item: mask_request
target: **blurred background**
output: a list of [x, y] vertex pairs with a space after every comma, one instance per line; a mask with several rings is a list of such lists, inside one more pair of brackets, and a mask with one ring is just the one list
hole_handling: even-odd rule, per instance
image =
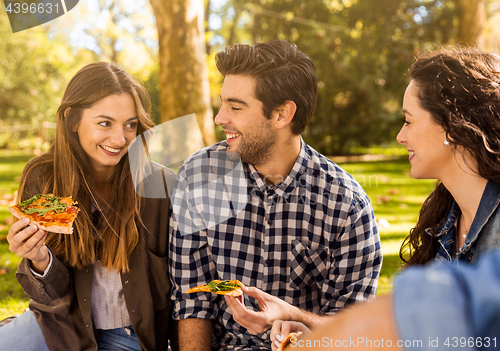
[[47, 150], [54, 137], [57, 108], [69, 79], [84, 65], [97, 61], [115, 62], [144, 83], [153, 101], [153, 118], [157, 124], [195, 112], [206, 146], [222, 139], [224, 135], [212, 122], [218, 110], [222, 78], [215, 67], [214, 54], [235, 43], [252, 43], [279, 38], [292, 42], [315, 61], [319, 80], [319, 96], [315, 116], [303, 135], [308, 144], [337, 162], [354, 176], [366, 190], [374, 206], [383, 243], [384, 261], [379, 292], [390, 292], [392, 279], [402, 264], [397, 253], [401, 242], [415, 222], [421, 204], [433, 187], [433, 181], [414, 180], [409, 177], [406, 149], [395, 144], [395, 137], [403, 122], [401, 107], [403, 94], [408, 82], [407, 72], [415, 57], [424, 52], [451, 45], [477, 45], [496, 53], [500, 42], [500, 0], [492, 0], [149, 0], [81, 0], [73, 10], [49, 23], [13, 34], [4, 6], [0, 10], [0, 318], [20, 312], [27, 306], [27, 301], [14, 276], [19, 259], [8, 251], [7, 232], [12, 220], [6, 206], [14, 202], [22, 169], [29, 159]]
[[314, 119], [304, 134], [304, 140], [325, 155], [350, 154], [360, 152], [357, 148], [385, 144], [393, 141], [402, 123], [401, 102], [407, 79], [406, 73], [415, 56], [422, 52], [457, 43], [482, 46], [490, 51], [497, 52], [500, 39], [500, 1], [491, 0], [206, 0], [81, 0], [71, 12], [47, 24], [13, 34], [9, 25], [7, 13], [0, 8], [0, 148], [23, 147], [30, 143], [40, 147], [52, 137], [55, 114], [65, 86], [74, 73], [87, 63], [98, 61], [115, 62], [145, 82], [154, 103], [153, 115], [157, 123], [195, 112], [204, 130], [205, 141], [209, 144], [222, 137], [218, 129], [214, 135], [212, 119], [218, 108], [222, 79], [215, 67], [214, 55], [233, 43], [252, 43], [279, 38], [293, 42], [316, 62], [319, 81], [319, 99]]

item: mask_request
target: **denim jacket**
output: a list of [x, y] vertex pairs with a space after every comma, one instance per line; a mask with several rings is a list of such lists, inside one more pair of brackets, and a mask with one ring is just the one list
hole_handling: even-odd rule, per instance
[[[484, 191], [476, 214], [463, 247], [455, 255], [456, 249], [456, 221], [461, 212], [458, 205], [454, 200], [445, 223], [440, 229], [438, 228], [436, 236], [440, 245], [436, 256], [436, 260], [448, 262], [455, 260], [468, 262], [472, 264], [476, 264], [480, 256], [486, 252], [500, 246], [500, 184], [488, 181]], [[434, 228], [427, 228], [426, 231], [431, 236]]]
[[471, 266], [467, 264], [442, 264], [438, 262], [419, 267], [410, 267], [402, 271], [394, 281], [393, 301], [394, 315], [401, 341], [404, 341], [406, 351], [442, 350], [469, 351], [488, 351], [499, 350], [500, 346], [500, 248], [492, 252], [482, 255], [477, 265]]

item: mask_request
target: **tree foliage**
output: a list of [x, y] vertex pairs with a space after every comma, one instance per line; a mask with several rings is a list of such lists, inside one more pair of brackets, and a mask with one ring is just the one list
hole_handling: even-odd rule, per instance
[[38, 123], [42, 121], [55, 121], [56, 111], [63, 92], [71, 74], [78, 68], [78, 64], [86, 54], [75, 52], [57, 37], [44, 31], [29, 30], [13, 34], [10, 28], [7, 16], [0, 16], [0, 79], [2, 83], [0, 87], [0, 123], [8, 125]]
[[217, 10], [224, 20], [212, 40], [217, 43], [217, 35], [228, 38], [232, 28], [242, 28], [238, 33], [239, 38], [249, 43], [280, 38], [294, 43], [314, 60], [319, 78], [317, 107], [314, 118], [304, 133], [305, 140], [324, 154], [340, 154], [349, 152], [358, 146], [366, 146], [393, 141], [401, 125], [401, 100], [408, 81], [407, 72], [416, 55], [423, 51], [455, 43], [457, 39], [459, 12], [455, 2], [438, 0], [328, 0], [318, 1], [296, 0], [253, 0], [249, 1], [229, 0], [223, 9]]

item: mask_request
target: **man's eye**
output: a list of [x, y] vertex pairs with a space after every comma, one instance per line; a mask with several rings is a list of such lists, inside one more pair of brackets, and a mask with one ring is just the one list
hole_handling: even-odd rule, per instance
[[404, 119], [404, 125], [407, 126], [411, 123], [406, 119]]
[[242, 110], [239, 108], [235, 107], [231, 107], [232, 110], [237, 111]]

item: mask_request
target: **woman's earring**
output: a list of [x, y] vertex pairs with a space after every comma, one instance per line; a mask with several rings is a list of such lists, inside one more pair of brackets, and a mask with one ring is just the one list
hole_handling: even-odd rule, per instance
[[445, 140], [444, 143], [445, 146], [449, 146], [450, 142], [449, 140]]

